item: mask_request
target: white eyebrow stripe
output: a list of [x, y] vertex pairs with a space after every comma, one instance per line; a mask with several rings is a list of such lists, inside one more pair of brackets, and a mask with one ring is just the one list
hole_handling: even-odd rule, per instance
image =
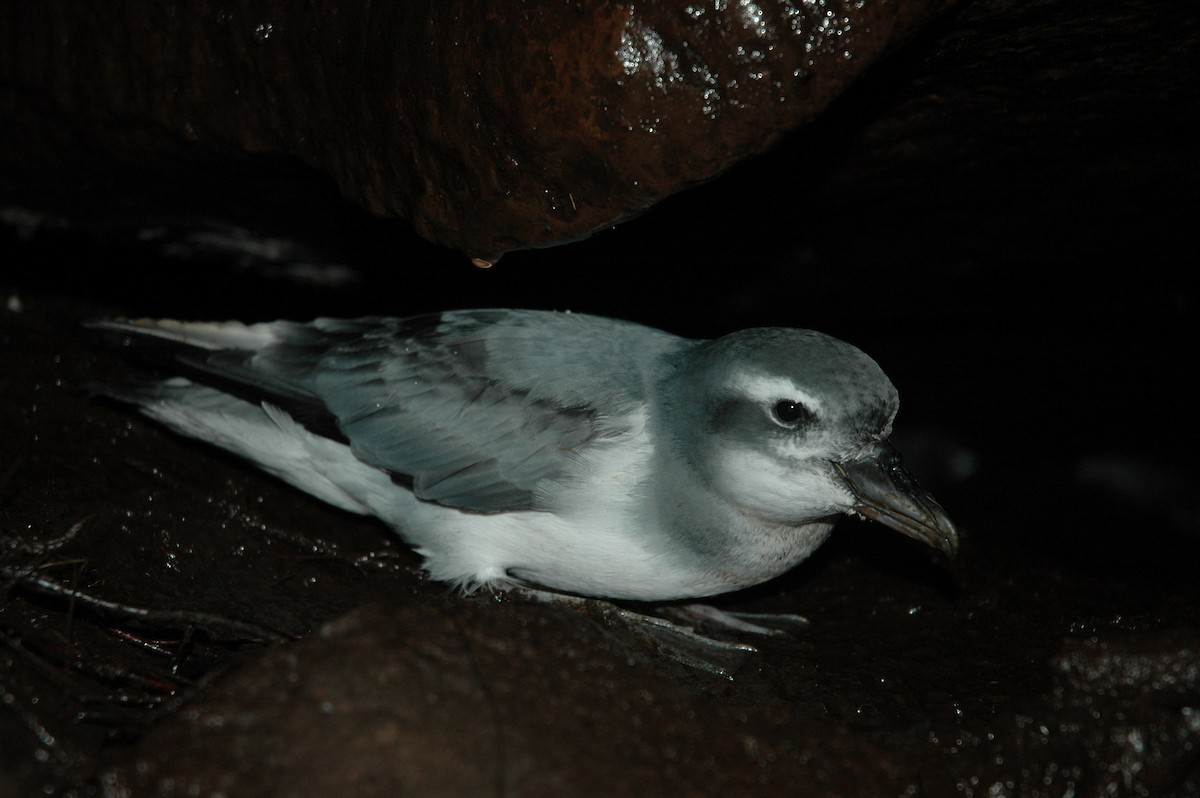
[[743, 376], [736, 382], [747, 395], [760, 400], [764, 403], [771, 403], [783, 400], [800, 402], [817, 414], [823, 409], [823, 403], [814, 395], [798, 386], [792, 380], [776, 375], [748, 374]]

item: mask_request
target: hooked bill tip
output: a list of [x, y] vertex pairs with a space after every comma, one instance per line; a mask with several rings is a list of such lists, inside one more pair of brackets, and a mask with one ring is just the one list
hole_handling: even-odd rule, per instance
[[849, 464], [834, 463], [835, 468], [856, 500], [851, 508], [855, 513], [887, 526], [943, 552], [950, 560], [955, 557], [959, 544], [958, 530], [939, 503], [902, 467], [899, 454], [886, 443], [881, 443], [871, 457]]

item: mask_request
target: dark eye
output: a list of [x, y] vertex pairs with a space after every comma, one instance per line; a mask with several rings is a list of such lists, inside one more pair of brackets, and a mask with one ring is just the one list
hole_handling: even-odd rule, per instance
[[785, 426], [794, 427], [804, 424], [812, 420], [813, 414], [804, 404], [790, 400], [781, 400], [774, 405], [772, 413], [776, 421]]

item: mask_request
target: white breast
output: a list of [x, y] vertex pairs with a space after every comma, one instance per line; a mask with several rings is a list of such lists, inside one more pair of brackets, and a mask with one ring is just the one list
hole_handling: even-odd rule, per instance
[[645, 425], [645, 415], [641, 411], [623, 422], [629, 432], [593, 445], [578, 461], [575, 475], [562, 482], [545, 485], [538, 500], [544, 510], [491, 514], [470, 513], [419, 501], [409, 493], [387, 499], [386, 518], [425, 556], [430, 575], [468, 590], [524, 582], [581, 594], [647, 600], [690, 593], [684, 585], [694, 580], [696, 575], [675, 573], [667, 538], [654, 527], [650, 477], [654, 447]]

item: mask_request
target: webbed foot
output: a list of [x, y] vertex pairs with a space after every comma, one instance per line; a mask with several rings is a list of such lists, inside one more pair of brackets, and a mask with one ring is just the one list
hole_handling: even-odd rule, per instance
[[702, 628], [726, 633], [764, 635], [792, 635], [809, 624], [802, 616], [728, 612], [703, 604], [673, 605], [659, 608], [660, 612], [675, 619], [640, 613], [604, 600], [582, 597], [525, 587], [509, 589], [509, 595], [526, 600], [565, 605], [594, 619], [607, 629], [620, 629], [633, 635], [642, 643], [658, 653], [687, 666], [729, 680], [758, 651], [750, 644], [711, 637], [697, 630]]

